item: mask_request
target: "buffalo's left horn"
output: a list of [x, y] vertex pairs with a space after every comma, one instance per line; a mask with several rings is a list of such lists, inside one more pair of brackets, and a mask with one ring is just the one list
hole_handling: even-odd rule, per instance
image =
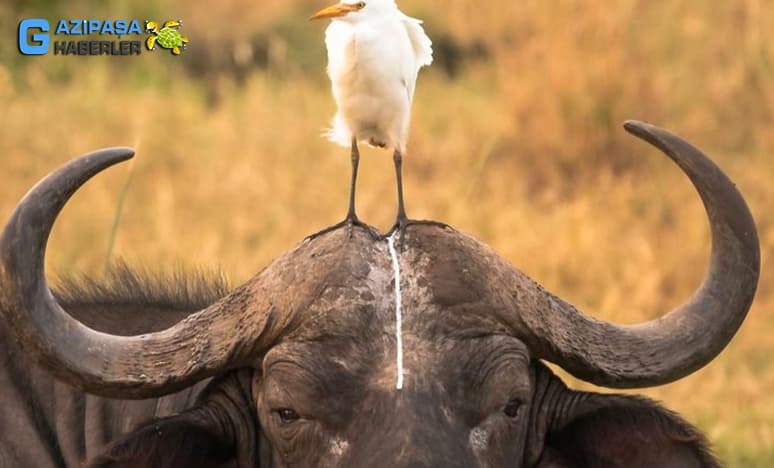
[[166, 330], [134, 337], [123, 337], [102, 333], [89, 328], [71, 317], [57, 303], [47, 285], [44, 273], [44, 260], [46, 245], [52, 226], [60, 210], [79, 187], [96, 174], [108, 167], [132, 157], [134, 153], [130, 148], [112, 148], [91, 153], [69, 163], [43, 180], [26, 195], [15, 210], [0, 238], [0, 310], [23, 347], [36, 360], [61, 379], [94, 394], [119, 398], [147, 398], [170, 393], [224, 370], [241, 365], [263, 343], [276, 337], [281, 324], [276, 318], [269, 300], [262, 300], [264, 278], [237, 289], [213, 305], [190, 316]]
[[712, 242], [710, 266], [702, 284], [688, 302], [660, 318], [632, 326], [620, 326], [585, 316], [571, 305], [535, 286], [529, 289], [529, 294], [520, 294], [528, 303], [516, 303], [518, 328], [529, 330], [527, 338], [537, 350], [538, 356], [558, 364], [577, 377], [602, 386], [623, 388], [665, 384], [689, 374], [704, 366], [722, 351], [732, 338], [745, 318], [756, 291], [760, 267], [760, 252], [755, 224], [745, 201], [732, 182], [710, 159], [682, 139], [664, 130], [645, 123], [630, 121], [625, 124], [626, 130], [657, 147], [667, 155], [687, 174], [702, 198], [710, 223]]

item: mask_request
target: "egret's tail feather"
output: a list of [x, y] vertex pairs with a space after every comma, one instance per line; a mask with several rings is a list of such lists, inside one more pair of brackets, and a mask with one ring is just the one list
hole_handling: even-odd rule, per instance
[[333, 143], [346, 147], [350, 147], [352, 140], [352, 136], [351, 132], [339, 114], [337, 114], [333, 119], [331, 126], [323, 135]]

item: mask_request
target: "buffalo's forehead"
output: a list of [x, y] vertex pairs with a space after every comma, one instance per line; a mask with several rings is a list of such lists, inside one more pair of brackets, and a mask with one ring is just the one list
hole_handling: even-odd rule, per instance
[[[274, 303], [286, 309], [282, 313], [292, 313], [296, 325], [287, 338], [306, 340], [336, 334], [369, 336], [382, 333], [393, 334], [395, 330], [396, 304], [395, 272], [387, 240], [377, 240], [357, 229], [349, 239], [345, 228], [300, 245], [270, 267], [272, 276], [277, 278], [277, 291], [270, 291], [277, 299]], [[458, 333], [468, 334], [506, 332], [498, 318], [510, 301], [504, 285], [509, 268], [492, 251], [468, 236], [435, 226], [412, 226], [406, 235], [404, 248], [397, 250], [400, 269], [403, 330], [418, 336], [430, 338]]]
[[401, 282], [402, 328], [397, 328], [395, 274], [388, 242], [376, 240], [356, 229], [350, 239], [345, 229], [302, 244], [290, 254], [291, 258], [278, 260], [291, 284], [304, 286], [296, 295], [297, 325], [282, 341], [303, 345], [292, 349], [293, 353], [317, 355], [318, 366], [324, 366], [323, 361], [334, 364], [367, 381], [371, 387], [387, 390], [395, 388], [398, 373], [397, 344], [399, 334], [403, 344], [403, 367], [407, 386], [443, 381], [453, 377], [448, 370], [460, 364], [460, 359], [498, 346], [527, 359], [525, 349], [490, 338], [507, 335], [506, 328], [497, 318], [496, 311], [504, 308], [508, 298], [502, 295], [502, 262], [490, 251], [469, 237], [433, 225], [409, 228], [403, 249], [398, 249]]

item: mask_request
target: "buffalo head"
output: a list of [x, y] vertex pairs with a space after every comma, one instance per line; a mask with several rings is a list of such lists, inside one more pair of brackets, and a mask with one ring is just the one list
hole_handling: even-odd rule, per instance
[[[215, 303], [162, 331], [125, 338], [92, 330], [66, 313], [49, 290], [43, 272], [45, 245], [54, 220], [70, 196], [94, 174], [133, 155], [129, 149], [102, 150], [72, 162], [37, 185], [18, 206], [0, 239], [0, 309], [24, 348], [55, 376], [88, 392], [112, 398], [148, 398], [168, 394], [214, 376], [199, 405], [175, 417], [145, 426], [113, 445], [95, 464], [141, 466], [132, 457], [150, 457], [159, 444], [150, 444], [166, 430], [180, 444], [217, 446], [223, 466], [341, 467], [441, 467], [590, 466], [647, 466], [712, 466], [712, 458], [702, 450], [702, 437], [676, 416], [643, 399], [571, 392], [539, 360], [554, 362], [579, 378], [607, 387], [639, 387], [669, 383], [703, 367], [725, 347], [743, 321], [754, 297], [759, 269], [759, 249], [754, 223], [743, 199], [725, 175], [706, 157], [681, 139], [650, 125], [630, 122], [626, 129], [666, 152], [693, 181], [708, 211], [713, 243], [710, 266], [702, 284], [688, 302], [656, 320], [632, 326], [620, 326], [590, 318], [536, 284], [481, 243], [448, 227], [412, 226], [400, 251], [358, 230], [350, 240], [343, 229], [304, 242], [277, 259], [262, 272]], [[399, 299], [402, 316], [395, 314]]]

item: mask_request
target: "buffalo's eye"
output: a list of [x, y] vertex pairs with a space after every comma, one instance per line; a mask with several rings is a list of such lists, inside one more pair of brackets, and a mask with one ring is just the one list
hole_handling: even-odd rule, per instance
[[275, 411], [283, 424], [289, 424], [296, 421], [300, 419], [299, 414], [295, 411], [291, 409], [287, 408], [282, 408]]
[[522, 401], [515, 399], [508, 402], [505, 406], [503, 410], [504, 414], [510, 418], [514, 418], [518, 416], [520, 412], [522, 405]]

